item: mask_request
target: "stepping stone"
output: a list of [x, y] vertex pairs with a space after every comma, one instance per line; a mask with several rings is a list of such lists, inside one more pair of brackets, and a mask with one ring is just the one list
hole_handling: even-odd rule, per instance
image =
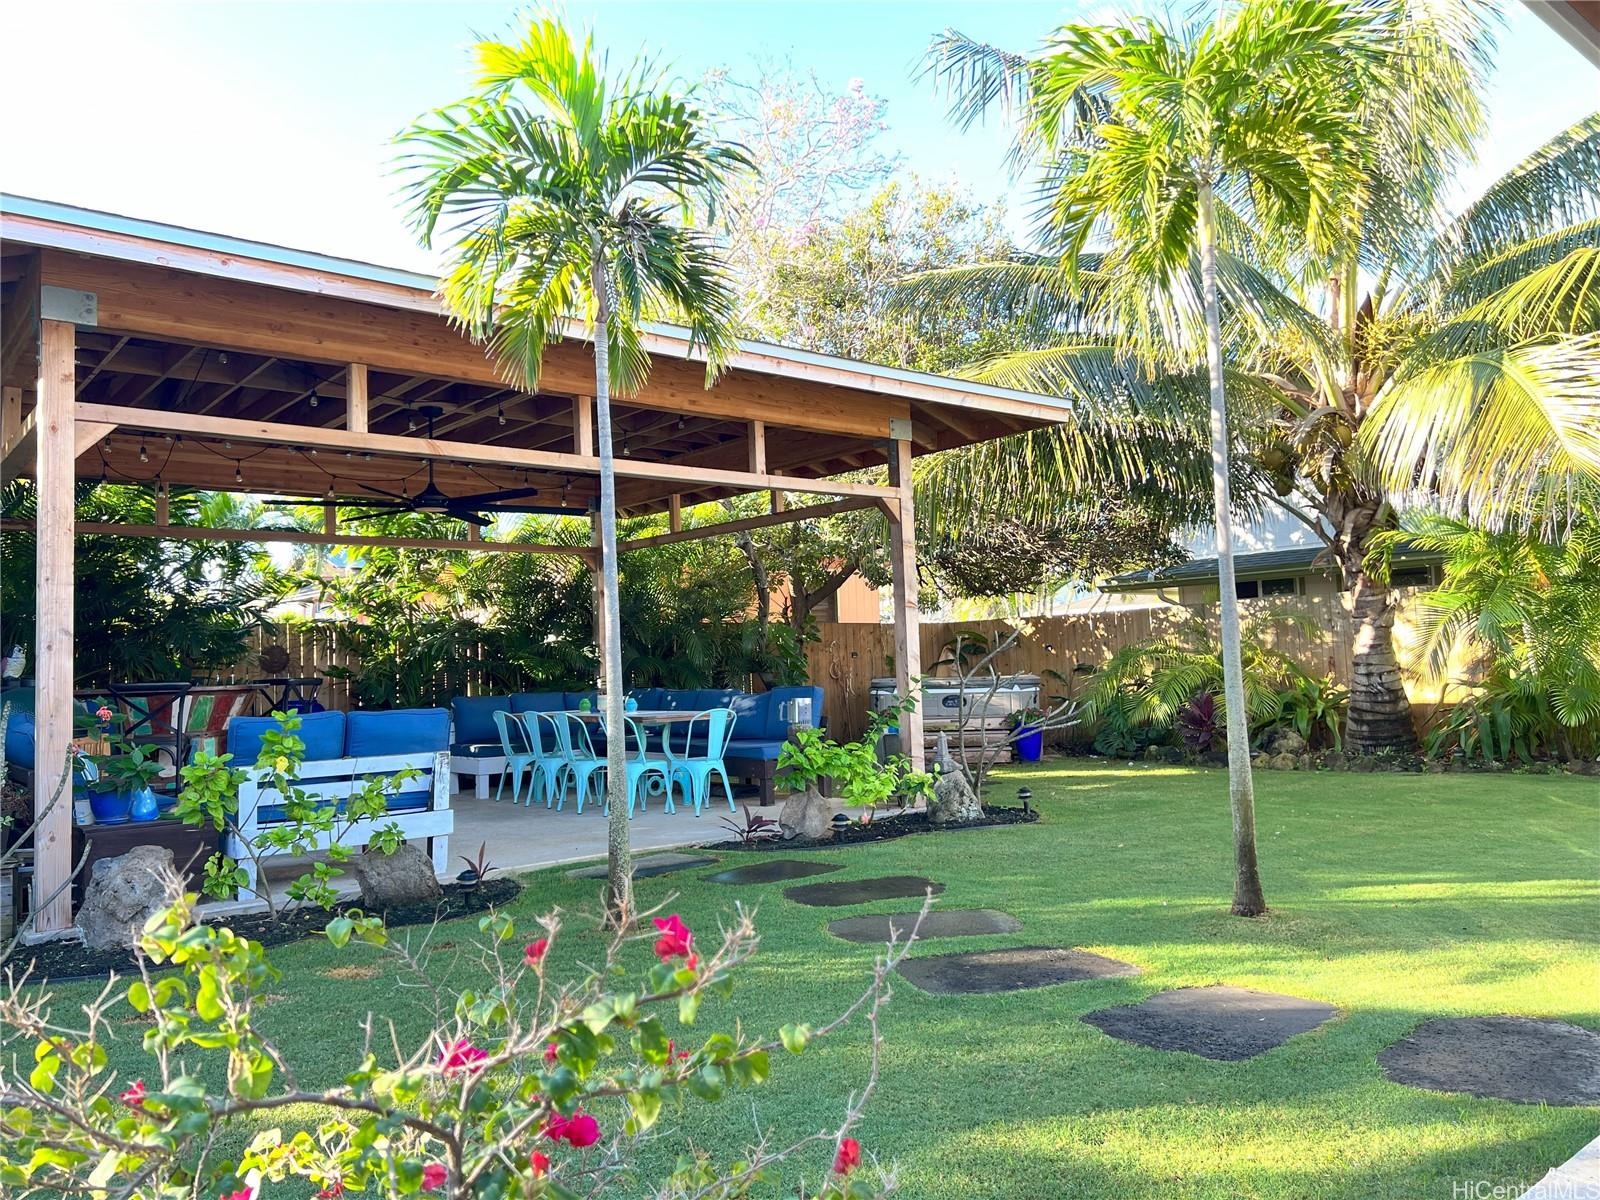
[[780, 859], [754, 863], [730, 869], [705, 877], [710, 882], [734, 885], [754, 885], [789, 881], [832, 872], [842, 869], [842, 865], [796, 860], [784, 860]]
[[804, 905], [822, 907], [840, 907], [882, 900], [924, 896], [930, 889], [935, 895], [945, 890], [943, 885], [918, 876], [889, 876], [875, 878], [803, 885], [787, 888], [783, 893], [786, 898]]
[[1220, 985], [1163, 991], [1136, 1005], [1107, 1008], [1085, 1015], [1082, 1019], [1118, 1039], [1159, 1050], [1181, 1051], [1220, 1061], [1242, 1061], [1279, 1046], [1293, 1036], [1315, 1029], [1338, 1013], [1336, 1006], [1303, 998]]
[[1497, 1015], [1493, 1017], [1433, 1019], [1420, 1024], [1409, 1036], [1381, 1050], [1376, 1059], [1389, 1080], [1414, 1087], [1526, 1103], [1571, 1106], [1600, 1104], [1600, 1032], [1556, 1020]]
[[[990, 909], [934, 909], [924, 917], [918, 931], [918, 939], [979, 936], [1016, 933], [1022, 929], [1022, 923], [1009, 914]], [[919, 915], [916, 911], [890, 914], [874, 914], [841, 919], [828, 924], [828, 932], [848, 942], [880, 944], [889, 941], [891, 926], [904, 936], [915, 924]]]
[[1135, 965], [1084, 951], [1054, 947], [1021, 947], [1006, 949], [903, 959], [895, 969], [917, 987], [934, 994], [965, 994], [1009, 992], [1079, 981], [1136, 975], [1140, 973]]
[[[689, 868], [715, 864], [718, 860], [714, 858], [673, 852], [669, 852], [639, 857], [634, 860], [633, 877], [637, 879], [653, 877]], [[578, 879], [593, 879], [606, 878], [608, 871], [607, 864], [601, 863], [567, 871], [568, 877]]]

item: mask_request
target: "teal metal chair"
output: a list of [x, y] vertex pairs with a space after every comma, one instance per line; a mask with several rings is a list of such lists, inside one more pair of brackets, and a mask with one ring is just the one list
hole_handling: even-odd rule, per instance
[[[721, 778], [731, 812], [737, 810], [723, 759], [736, 722], [736, 715], [731, 709], [719, 708], [699, 712], [687, 721], [667, 726], [663, 739], [663, 750], [668, 760], [671, 781], [681, 783], [698, 817], [709, 797], [711, 778]], [[670, 799], [671, 782], [667, 792]]]
[[[495, 795], [496, 803], [502, 798], [507, 775], [511, 776], [513, 787], [512, 804], [520, 799], [524, 774], [534, 769], [535, 756], [529, 743], [527, 731], [517, 714], [497, 709], [492, 715], [500, 740], [502, 753], [506, 761], [506, 770], [501, 774]], [[534, 779], [529, 780], [530, 798], [535, 784]]]
[[561, 738], [560, 728], [563, 723], [563, 715], [544, 712], [526, 712], [516, 716], [523, 726], [533, 757], [533, 772], [525, 805], [531, 805], [536, 787], [542, 792], [547, 809], [560, 797], [564, 799], [566, 777], [570, 768]]
[[[675, 813], [671, 792], [671, 760], [664, 756], [651, 753], [643, 728], [632, 718], [624, 716], [624, 752], [627, 780], [628, 813], [631, 820], [636, 806], [642, 810], [646, 807], [645, 800], [650, 782], [655, 779], [661, 783], [665, 797], [665, 813]], [[605, 781], [609, 766], [602, 761], [601, 774], [607, 812], [609, 808], [609, 790]]]
[[[577, 813], [581, 813], [592, 785], [598, 777], [602, 783], [606, 760], [595, 753], [585, 722], [573, 713], [551, 713], [558, 736], [565, 770], [573, 782], [577, 806]], [[558, 796], [556, 808], [558, 812], [564, 806], [565, 794], [563, 789]]]

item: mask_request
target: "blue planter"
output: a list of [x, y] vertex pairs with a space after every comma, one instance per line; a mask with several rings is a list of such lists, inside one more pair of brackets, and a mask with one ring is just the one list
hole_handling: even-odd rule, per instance
[[152, 788], [146, 787], [133, 791], [130, 812], [131, 819], [136, 822], [156, 821], [160, 815], [160, 805]]
[[1043, 748], [1043, 729], [1030, 726], [1020, 726], [1015, 744], [1018, 760], [1025, 762], [1037, 762], [1041, 760]]
[[106, 825], [122, 824], [129, 822], [134, 800], [134, 793], [130, 791], [89, 791], [90, 806], [96, 823]]

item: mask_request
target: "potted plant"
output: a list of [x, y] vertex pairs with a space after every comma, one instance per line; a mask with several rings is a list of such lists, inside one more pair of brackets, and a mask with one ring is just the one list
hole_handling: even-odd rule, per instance
[[106, 754], [86, 755], [88, 766], [84, 773], [92, 814], [98, 824], [120, 824], [131, 820], [146, 821], [158, 819], [159, 804], [152, 785], [162, 772], [161, 764], [153, 748], [129, 741], [114, 731], [108, 738], [109, 750]]
[[1029, 706], [1012, 713], [1008, 719], [1013, 731], [1013, 740], [1018, 760], [1025, 762], [1039, 762], [1042, 757], [1044, 732], [1042, 724], [1046, 717], [1045, 713], [1037, 707]]

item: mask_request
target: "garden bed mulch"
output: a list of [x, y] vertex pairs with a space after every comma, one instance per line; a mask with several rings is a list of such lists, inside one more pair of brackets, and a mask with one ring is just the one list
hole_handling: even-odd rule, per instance
[[865, 824], [854, 822], [829, 836], [817, 839], [766, 839], [747, 844], [736, 840], [704, 844], [699, 849], [722, 852], [742, 850], [788, 852], [810, 849], [825, 849], [851, 845], [874, 843], [915, 834], [954, 832], [991, 827], [1034, 823], [1039, 820], [1038, 811], [1017, 807], [985, 806], [983, 819], [959, 824], [934, 825], [925, 812], [910, 812], [878, 817]]
[[[67, 982], [103, 978], [114, 971], [120, 975], [137, 974], [137, 960], [130, 949], [94, 950], [76, 941], [54, 941], [32, 946], [19, 946], [8, 965], [20, 972], [31, 963], [35, 981]], [[522, 884], [511, 878], [493, 879], [469, 890], [456, 883], [443, 885], [443, 900], [381, 910], [388, 927], [392, 929], [473, 915], [510, 902], [522, 889]], [[330, 910], [304, 906], [274, 921], [269, 913], [234, 913], [206, 921], [263, 944], [267, 949], [321, 935], [328, 922], [340, 912], [362, 907], [354, 897]]]

